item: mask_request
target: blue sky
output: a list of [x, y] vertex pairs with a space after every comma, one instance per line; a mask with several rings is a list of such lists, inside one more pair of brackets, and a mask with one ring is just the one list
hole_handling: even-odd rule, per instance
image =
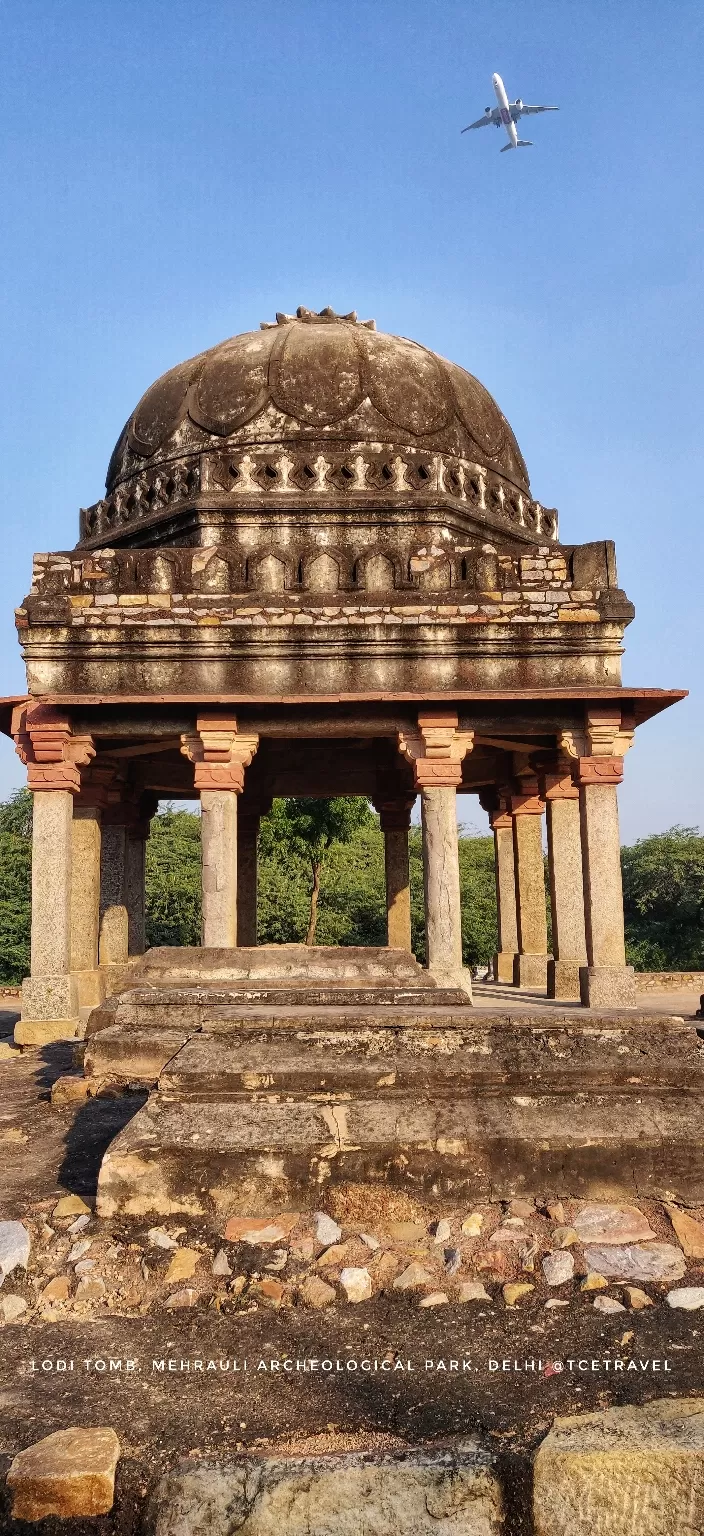
[[[621, 579], [638, 612], [626, 636], [625, 680], [633, 684], [689, 687], [692, 697], [640, 731], [621, 794], [623, 839], [699, 820], [702, 737], [701, 598], [703, 278], [701, 80], [704, 73], [704, 10], [693, 0], [583, 0], [577, 5], [560, 0], [271, 0], [255, 6], [224, 0], [7, 0], [1, 4], [0, 127], [4, 532], [0, 585], [1, 693], [21, 692], [25, 683], [11, 613], [28, 588], [31, 551], [72, 547], [78, 536], [78, 509], [100, 496], [111, 447], [145, 386], [175, 362], [299, 303], [356, 310], [457, 360], [481, 377], [509, 416], [527, 460], [536, 497], [559, 508], [565, 542], [614, 537]], [[560, 103], [560, 114], [530, 121], [531, 152], [501, 155], [499, 132], [459, 133], [490, 102], [492, 71], [502, 72], [510, 97]], [[0, 751], [0, 794], [23, 781], [22, 768], [6, 742]]]

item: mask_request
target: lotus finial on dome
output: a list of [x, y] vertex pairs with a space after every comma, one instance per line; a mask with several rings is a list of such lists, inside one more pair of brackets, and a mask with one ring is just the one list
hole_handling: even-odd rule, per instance
[[304, 306], [298, 306], [295, 315], [288, 314], [284, 312], [276, 312], [276, 318], [274, 322], [265, 321], [260, 323], [260, 329], [265, 330], [292, 323], [297, 321], [307, 323], [345, 322], [354, 325], [358, 325], [370, 330], [376, 330], [376, 323], [373, 319], [358, 321], [357, 312], [353, 311], [343, 314], [337, 313], [331, 306], [327, 306], [318, 313]]

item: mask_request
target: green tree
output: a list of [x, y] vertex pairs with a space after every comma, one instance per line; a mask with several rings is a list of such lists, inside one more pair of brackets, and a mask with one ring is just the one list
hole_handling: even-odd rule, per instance
[[333, 846], [345, 846], [351, 843], [360, 829], [374, 820], [368, 801], [361, 797], [344, 797], [328, 799], [302, 797], [285, 799], [277, 803], [268, 817], [264, 818], [260, 832], [260, 846], [264, 854], [274, 838], [280, 839], [284, 847], [308, 863], [311, 878], [307, 927], [304, 941], [306, 945], [315, 945], [322, 872], [327, 854]]
[[675, 826], [665, 832], [650, 836], [622, 849], [627, 958], [638, 970], [704, 970], [704, 839], [697, 829]]
[[7, 985], [18, 983], [29, 973], [31, 913], [31, 862], [32, 794], [24, 788], [15, 792], [8, 801], [0, 804], [0, 982]]
[[188, 811], [177, 811], [168, 806], [152, 820], [146, 855], [146, 932], [148, 945], [196, 945], [200, 943], [201, 921], [201, 866], [200, 817]]

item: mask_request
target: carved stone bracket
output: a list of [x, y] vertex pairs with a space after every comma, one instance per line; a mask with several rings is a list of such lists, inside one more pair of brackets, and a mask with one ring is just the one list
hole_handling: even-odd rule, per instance
[[541, 793], [544, 801], [550, 801], [579, 798], [578, 788], [574, 782], [571, 772], [567, 771], [559, 772], [552, 773], [547, 772], [541, 775]]
[[419, 789], [460, 785], [462, 777], [462, 762], [467, 753], [473, 749], [474, 731], [459, 731], [458, 716], [455, 712], [439, 711], [419, 713], [417, 731], [400, 731], [398, 739], [400, 753], [413, 765], [415, 787]]
[[525, 774], [518, 780], [519, 788], [518, 793], [512, 793], [510, 799], [511, 812], [513, 816], [528, 815], [542, 815], [544, 808], [544, 803], [541, 797], [537, 775]]
[[583, 786], [595, 784], [619, 784], [623, 777], [623, 757], [579, 757], [576, 767], [576, 776], [578, 785]]
[[259, 735], [239, 733], [236, 717], [226, 714], [210, 714], [196, 717], [196, 733], [184, 733], [181, 738], [181, 751], [195, 766], [195, 787], [197, 791], [226, 790], [240, 794], [244, 788], [244, 770], [251, 762], [259, 743]]
[[623, 778], [623, 759], [633, 742], [635, 732], [633, 719], [619, 708], [613, 709], [590, 709], [585, 712], [585, 726], [583, 731], [564, 730], [560, 734], [559, 744], [562, 750], [573, 760], [576, 783], [580, 786], [599, 784], [618, 785]]
[[70, 719], [51, 706], [31, 703], [20, 707], [13, 718], [12, 731], [17, 753], [28, 770], [28, 787], [33, 791], [66, 790], [77, 796], [81, 789], [82, 771], [91, 763], [96, 751], [91, 735], [73, 735]]

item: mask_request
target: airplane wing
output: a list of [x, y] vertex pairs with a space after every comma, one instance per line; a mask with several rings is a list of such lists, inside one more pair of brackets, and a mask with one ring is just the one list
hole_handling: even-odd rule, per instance
[[560, 109], [556, 106], [528, 105], [522, 105], [521, 107], [513, 106], [510, 109], [510, 113], [513, 120], [516, 121], [522, 116]]
[[481, 118], [467, 127], [460, 131], [463, 133], [490, 124], [495, 125], [500, 122], [500, 114], [497, 107], [489, 113], [483, 114]]

